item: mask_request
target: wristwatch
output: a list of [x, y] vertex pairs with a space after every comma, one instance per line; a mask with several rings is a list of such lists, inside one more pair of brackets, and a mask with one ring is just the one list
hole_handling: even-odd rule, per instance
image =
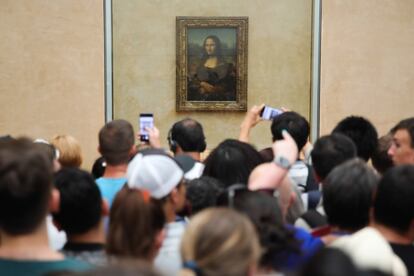
[[286, 157], [280, 155], [276, 155], [273, 161], [276, 165], [284, 169], [289, 170], [292, 165]]

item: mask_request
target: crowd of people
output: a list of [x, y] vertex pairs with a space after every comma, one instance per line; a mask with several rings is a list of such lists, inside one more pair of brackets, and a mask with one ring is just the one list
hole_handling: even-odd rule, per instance
[[155, 127], [147, 129], [150, 142], [137, 145], [133, 128], [128, 121], [120, 119], [106, 123], [98, 133], [98, 148], [100, 155], [89, 172], [81, 169], [83, 157], [79, 142], [71, 135], [57, 135], [48, 140], [6, 136], [0, 137], [0, 275], [193, 275], [197, 276], [310, 275], [414, 275], [414, 117], [399, 121], [385, 136], [379, 137], [376, 128], [364, 117], [350, 116], [340, 121], [330, 134], [321, 137], [312, 145], [309, 141], [309, 122], [301, 115], [292, 111], [286, 111], [272, 119], [269, 135], [269, 148], [257, 149], [249, 136], [255, 125], [261, 122], [261, 105], [250, 108], [241, 124], [239, 137], [228, 138], [212, 149], [204, 159], [207, 143], [202, 124], [191, 118], [186, 118], [175, 123], [168, 132], [168, 149], [162, 149], [159, 130]]

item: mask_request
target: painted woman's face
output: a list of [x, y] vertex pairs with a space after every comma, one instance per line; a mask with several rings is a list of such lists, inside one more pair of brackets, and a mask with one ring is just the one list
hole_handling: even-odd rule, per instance
[[214, 55], [215, 53], [216, 44], [215, 43], [213, 39], [209, 38], [205, 41], [205, 50], [208, 55]]

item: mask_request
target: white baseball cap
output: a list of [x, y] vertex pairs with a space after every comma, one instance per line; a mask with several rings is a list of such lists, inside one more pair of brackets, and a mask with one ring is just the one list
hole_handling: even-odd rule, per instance
[[167, 154], [160, 150], [149, 149], [151, 150], [145, 150], [137, 154], [128, 165], [127, 174], [127, 182], [129, 187], [147, 190], [153, 198], [159, 199], [168, 195], [181, 181], [183, 179], [184, 173], [177, 161]]

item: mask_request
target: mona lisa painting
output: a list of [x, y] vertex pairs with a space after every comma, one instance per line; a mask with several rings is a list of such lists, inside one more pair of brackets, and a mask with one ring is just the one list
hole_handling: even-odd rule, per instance
[[177, 17], [176, 22], [177, 31], [176, 52], [177, 60], [176, 79], [176, 111], [247, 111], [247, 45], [248, 17]]

